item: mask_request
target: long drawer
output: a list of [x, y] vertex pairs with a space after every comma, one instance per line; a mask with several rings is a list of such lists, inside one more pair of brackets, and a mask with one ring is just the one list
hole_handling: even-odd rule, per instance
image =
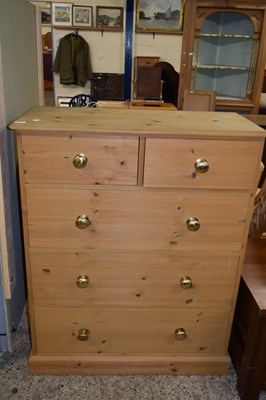
[[203, 355], [226, 354], [226, 328], [229, 313], [223, 309], [196, 309], [190, 310], [178, 309], [174, 310], [156, 309], [100, 309], [42, 308], [34, 308], [37, 343], [37, 353], [86, 354], [121, 354], [126, 355], [147, 354], [188, 354]]
[[26, 183], [40, 182], [59, 183], [100, 184], [105, 184], [114, 185], [118, 184], [131, 185], [136, 185], [137, 181], [138, 151], [138, 138], [122, 137], [103, 137], [98, 138], [90, 137], [83, 137], [73, 134], [61, 136], [24, 135], [22, 139], [24, 177]]
[[136, 253], [109, 253], [89, 251], [70, 252], [62, 251], [51, 252], [35, 250], [31, 250], [30, 254], [33, 289], [33, 301], [35, 305], [42, 306], [74, 307], [135, 308], [168, 308], [185, 307], [189, 309], [195, 307], [230, 307], [232, 294], [238, 265], [238, 256], [216, 252], [197, 252], [191, 255], [186, 252], [140, 254]]
[[100, 189], [96, 190], [66, 189], [41, 189], [28, 187], [27, 192], [27, 202], [29, 239], [31, 247], [102, 249], [123, 249], [162, 250], [186, 248], [203, 249], [216, 248], [219, 242], [219, 248], [225, 247], [229, 250], [240, 250], [246, 221], [246, 215], [249, 202], [249, 194], [245, 192], [191, 191], [149, 190], [124, 190]]
[[248, 189], [252, 188], [256, 178], [255, 175], [258, 162], [257, 154], [259, 154], [260, 142], [225, 140], [197, 140], [179, 139], [181, 140], [170, 139], [148, 138], [146, 142], [144, 180], [144, 185], [148, 187], [156, 187], [215, 188]]

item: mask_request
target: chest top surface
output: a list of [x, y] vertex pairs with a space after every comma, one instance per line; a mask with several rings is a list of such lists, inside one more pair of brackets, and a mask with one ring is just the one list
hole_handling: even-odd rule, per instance
[[233, 113], [176, 111], [171, 113], [163, 110], [144, 110], [104, 109], [52, 107], [37, 106], [25, 113], [10, 125], [10, 129], [20, 132], [35, 132], [42, 131], [48, 132], [66, 133], [71, 132], [91, 134], [105, 134], [118, 136], [128, 134], [135, 136], [173, 137], [222, 138], [247, 138], [251, 140], [265, 137], [265, 131], [253, 123], [238, 114]]

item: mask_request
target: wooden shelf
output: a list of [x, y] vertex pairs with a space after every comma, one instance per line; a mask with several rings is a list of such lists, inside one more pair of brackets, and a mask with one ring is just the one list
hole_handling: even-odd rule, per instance
[[76, 26], [63, 26], [53, 25], [52, 28], [57, 29], [74, 30], [85, 30], [100, 31], [104, 31], [123, 32], [123, 28], [109, 27], [98, 27]]

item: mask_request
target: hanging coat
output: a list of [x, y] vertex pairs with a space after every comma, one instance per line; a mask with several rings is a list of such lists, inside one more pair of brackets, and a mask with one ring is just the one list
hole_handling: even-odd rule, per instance
[[59, 45], [52, 69], [54, 73], [60, 72], [60, 84], [75, 84], [84, 87], [87, 80], [92, 80], [92, 70], [91, 65], [89, 48], [88, 44], [83, 37], [79, 35], [71, 33], [63, 37], [60, 41]]

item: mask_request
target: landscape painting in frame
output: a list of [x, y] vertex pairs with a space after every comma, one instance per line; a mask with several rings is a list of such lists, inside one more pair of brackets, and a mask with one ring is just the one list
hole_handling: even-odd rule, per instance
[[71, 26], [72, 24], [72, 5], [68, 4], [60, 3], [52, 3], [52, 25], [65, 26]]
[[97, 6], [96, 9], [96, 26], [99, 27], [106, 27], [112, 29], [122, 29], [123, 27], [123, 8], [121, 7]]
[[182, 31], [183, 13], [183, 8], [184, 0], [136, 0], [136, 32], [163, 32], [167, 33], [180, 32]]
[[72, 10], [73, 12], [73, 26], [81, 26], [92, 27], [92, 22], [93, 10], [92, 6], [73, 6]]

